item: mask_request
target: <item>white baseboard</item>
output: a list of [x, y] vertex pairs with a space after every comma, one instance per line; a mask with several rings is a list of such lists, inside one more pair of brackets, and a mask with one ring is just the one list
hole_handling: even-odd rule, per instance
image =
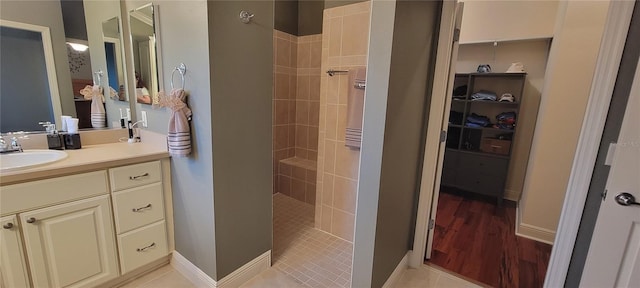
[[407, 270], [408, 266], [409, 253], [412, 251], [408, 251], [394, 270], [385, 283], [382, 287], [385, 288], [395, 287], [397, 283], [400, 279], [403, 273], [403, 272]]
[[550, 230], [521, 222], [521, 218], [519, 206], [516, 210], [515, 233], [518, 236], [524, 237], [530, 239], [540, 242], [548, 244], [553, 245], [555, 238], [557, 232]]
[[521, 191], [513, 190], [509, 189], [505, 189], [505, 193], [503, 197], [505, 199], [510, 200], [516, 202], [518, 202], [521, 194]]
[[197, 287], [209, 287], [213, 288], [222, 287], [237, 287], [241, 285], [270, 267], [271, 265], [271, 251], [269, 250], [218, 281], [215, 280], [205, 273], [183, 256], [176, 251], [173, 251], [170, 264], [180, 273]]
[[213, 288], [218, 287], [216, 281], [209, 276], [204, 272], [179, 253], [177, 251], [173, 251], [171, 260], [169, 264], [197, 287], [211, 287]]
[[271, 267], [271, 250], [266, 252], [247, 263], [230, 274], [224, 277], [217, 283], [218, 287], [238, 287]]

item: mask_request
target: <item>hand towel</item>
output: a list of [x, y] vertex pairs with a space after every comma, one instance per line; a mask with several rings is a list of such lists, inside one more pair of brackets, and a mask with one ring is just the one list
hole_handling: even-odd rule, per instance
[[192, 112], [185, 102], [187, 96], [184, 90], [180, 89], [173, 89], [169, 95], [165, 95], [163, 91], [159, 91], [158, 99], [159, 101], [158, 106], [169, 107], [172, 111], [169, 122], [168, 131], [168, 137], [167, 137], [169, 153], [174, 156], [188, 156], [191, 152], [191, 138], [189, 121], [191, 120]]
[[348, 81], [349, 88], [347, 104], [347, 113], [345, 137], [345, 145], [349, 147], [358, 149], [361, 147], [362, 137], [363, 110], [365, 93], [365, 89], [355, 83], [364, 83], [366, 79], [366, 67], [357, 67], [350, 70], [349, 75], [349, 83]]
[[96, 85], [92, 86], [88, 85], [79, 92], [84, 96], [85, 99], [92, 99], [91, 108], [91, 123], [93, 128], [102, 128], [106, 127], [106, 123], [104, 103], [105, 99], [100, 86]]

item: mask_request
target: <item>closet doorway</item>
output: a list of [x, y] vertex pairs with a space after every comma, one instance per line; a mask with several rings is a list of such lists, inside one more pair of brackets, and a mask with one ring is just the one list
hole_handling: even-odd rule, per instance
[[[530, 31], [514, 29], [524, 34], [503, 38], [499, 41], [470, 41], [468, 33], [465, 41], [465, 27], [478, 30], [470, 21], [462, 20], [460, 44], [454, 45], [442, 129], [448, 133], [439, 148], [439, 165], [425, 163], [423, 175], [438, 178], [422, 182], [422, 189], [435, 189], [429, 211], [419, 208], [415, 243], [420, 243], [421, 235], [428, 235], [424, 262], [447, 270], [478, 284], [496, 287], [542, 287], [544, 282], [575, 149], [590, 91], [591, 81], [607, 14], [608, 3], [583, 3], [574, 6], [559, 2], [542, 4], [527, 1], [520, 3], [464, 3], [466, 19], [488, 19], [481, 14], [503, 9], [524, 18], [543, 11], [563, 24], [549, 28], [547, 37], [532, 37]], [[581, 43], [586, 35], [577, 35], [572, 27], [589, 28], [593, 43], [584, 47], [582, 61], [569, 46]], [[589, 70], [577, 77], [563, 69], [569, 66]], [[587, 11], [598, 15], [596, 22], [584, 16]], [[496, 28], [500, 25], [485, 24], [482, 29]], [[506, 7], [481, 7], [477, 5], [502, 5]], [[556, 5], [541, 8], [536, 5]], [[427, 149], [432, 145], [427, 137]], [[570, 84], [575, 90], [567, 90]], [[420, 228], [422, 220], [425, 228]]]

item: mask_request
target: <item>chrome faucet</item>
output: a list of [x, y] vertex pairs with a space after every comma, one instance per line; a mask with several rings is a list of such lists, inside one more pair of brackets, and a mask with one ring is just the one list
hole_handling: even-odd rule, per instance
[[19, 142], [17, 137], [12, 137], [10, 141], [12, 142], [8, 143], [4, 139], [1, 135], [0, 138], [0, 153], [22, 152], [23, 152], [23, 150]]

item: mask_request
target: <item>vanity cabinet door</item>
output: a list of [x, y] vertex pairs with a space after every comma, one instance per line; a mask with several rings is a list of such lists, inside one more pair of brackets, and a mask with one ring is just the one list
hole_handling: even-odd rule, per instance
[[26, 249], [34, 287], [92, 287], [105, 282], [118, 276], [117, 258], [111, 212], [108, 195], [105, 195], [23, 213], [19, 215], [24, 234]]
[[30, 287], [22, 243], [22, 241], [19, 229], [19, 224], [15, 215], [0, 218], [0, 224], [2, 227], [0, 231], [0, 287], [4, 287], [8, 288], [13, 287]]

